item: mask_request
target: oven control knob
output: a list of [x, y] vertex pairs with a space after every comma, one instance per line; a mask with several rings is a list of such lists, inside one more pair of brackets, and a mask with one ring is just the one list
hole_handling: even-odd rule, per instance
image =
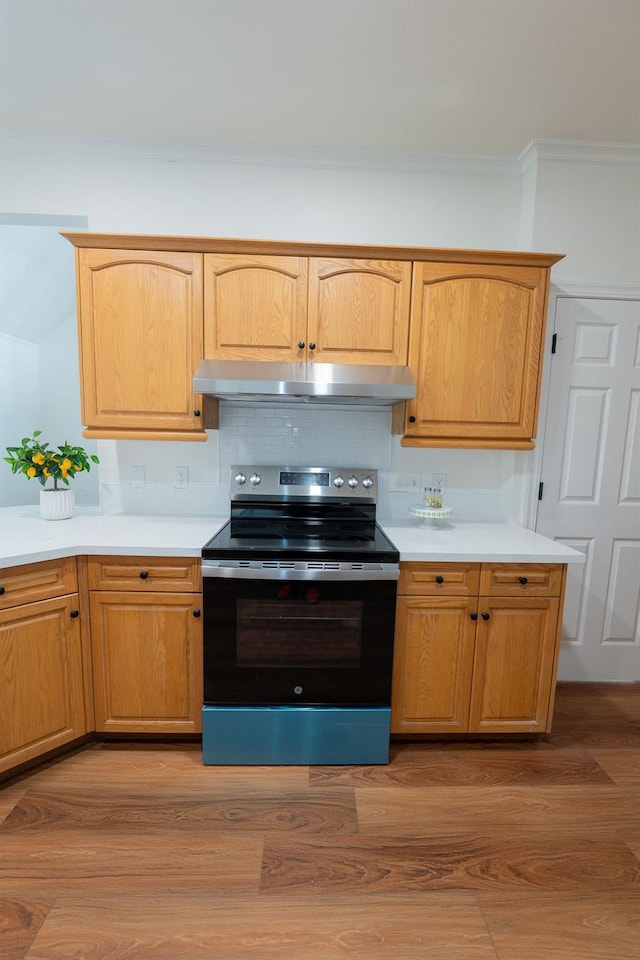
[[234, 477], [235, 481], [237, 485], [242, 485], [246, 483], [246, 477], [243, 473], [239, 473]]
[[352, 476], [347, 480], [348, 485], [351, 489], [355, 489], [358, 485], [359, 482], [357, 477], [356, 476]]
[[344, 481], [345, 482], [343, 477], [339, 475], [338, 474], [335, 478], [334, 476], [333, 484], [336, 488], [340, 488], [344, 485]]
[[373, 486], [374, 482], [372, 477], [370, 476], [365, 476], [362, 481], [362, 485], [365, 489], [369, 489]]
[[260, 484], [261, 480], [261, 476], [256, 473], [253, 473], [250, 477], [250, 483], [254, 486], [256, 486]]

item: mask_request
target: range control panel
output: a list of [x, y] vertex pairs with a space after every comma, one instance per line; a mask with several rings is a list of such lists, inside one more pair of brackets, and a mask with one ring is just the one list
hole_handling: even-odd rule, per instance
[[323, 498], [335, 497], [373, 501], [377, 500], [377, 470], [358, 467], [335, 467], [277, 466], [273, 465], [259, 466], [233, 465], [231, 469], [231, 497], [256, 495], [262, 497], [286, 498], [290, 497]]

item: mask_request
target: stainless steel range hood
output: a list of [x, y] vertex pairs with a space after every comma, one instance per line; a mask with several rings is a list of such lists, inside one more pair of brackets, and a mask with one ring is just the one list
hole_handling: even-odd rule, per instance
[[401, 366], [316, 363], [286, 363], [266, 361], [202, 360], [194, 377], [194, 392], [228, 400], [259, 402], [322, 403], [352, 403], [366, 405], [388, 405], [415, 397], [416, 389], [409, 367]]

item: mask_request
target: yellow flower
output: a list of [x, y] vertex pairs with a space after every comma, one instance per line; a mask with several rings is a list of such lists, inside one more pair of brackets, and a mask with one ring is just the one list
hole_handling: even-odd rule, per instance
[[62, 461], [61, 466], [62, 471], [67, 471], [72, 465], [72, 461], [67, 458], [66, 458]]
[[43, 470], [43, 474], [47, 480], [51, 475], [48, 470], [47, 467], [44, 467]]
[[37, 452], [34, 456], [33, 455], [32, 462], [40, 465], [44, 463], [45, 459], [45, 455], [41, 452]]
[[74, 466], [74, 470], [77, 472], [81, 471], [83, 469], [82, 466], [82, 465], [77, 464], [75, 465]]
[[27, 472], [27, 476], [31, 478], [35, 476], [37, 472], [35, 467], [32, 466], [28, 468]]

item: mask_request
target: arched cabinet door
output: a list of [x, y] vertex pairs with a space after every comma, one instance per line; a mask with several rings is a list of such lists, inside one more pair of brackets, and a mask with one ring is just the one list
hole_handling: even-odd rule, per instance
[[543, 267], [473, 263], [418, 262], [414, 264], [410, 350], [410, 362], [417, 386], [416, 399], [407, 403], [404, 445], [422, 445], [532, 448], [536, 427], [549, 270]]
[[162, 439], [206, 439], [201, 416], [202, 399], [193, 393], [193, 377], [203, 353], [202, 306], [202, 253], [80, 248], [77, 252], [82, 409], [86, 436]]
[[365, 259], [311, 258], [309, 274], [309, 313], [308, 324], [309, 358], [319, 362], [403, 365], [407, 363], [411, 272], [411, 262]]
[[259, 255], [227, 254], [205, 254], [204, 304], [205, 356], [210, 359], [237, 360], [266, 360], [288, 362], [305, 359], [307, 319], [307, 258]]

